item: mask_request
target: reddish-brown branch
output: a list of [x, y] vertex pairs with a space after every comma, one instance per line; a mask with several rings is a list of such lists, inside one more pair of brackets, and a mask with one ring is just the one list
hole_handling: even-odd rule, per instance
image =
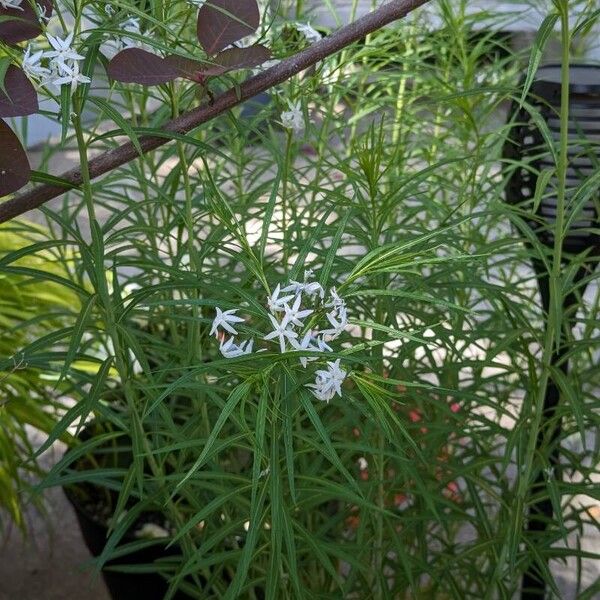
[[[170, 121], [162, 128], [164, 132], [186, 133], [220, 115], [233, 107], [277, 85], [375, 31], [396, 20], [400, 19], [430, 0], [393, 0], [351, 24], [343, 27], [314, 45], [258, 75], [247, 80], [237, 88], [231, 89], [220, 96], [210, 105], [193, 109]], [[31, 210], [37, 208], [46, 202], [65, 193], [68, 189], [58, 185], [44, 184], [0, 204], [0, 224]], [[129, 162], [137, 158], [139, 154], [134, 145], [130, 142], [92, 158], [89, 163], [90, 178], [95, 178]], [[168, 142], [168, 137], [144, 136], [138, 139], [144, 153], [150, 152]], [[79, 167], [63, 173], [60, 177], [76, 187], [82, 183], [82, 176]]]

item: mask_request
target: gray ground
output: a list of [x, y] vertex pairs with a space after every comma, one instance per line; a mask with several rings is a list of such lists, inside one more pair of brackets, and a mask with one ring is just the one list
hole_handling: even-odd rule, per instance
[[82, 566], [90, 557], [89, 553], [83, 542], [72, 508], [59, 488], [48, 492], [49, 521], [46, 521], [32, 512], [29, 516], [31, 524], [29, 538], [25, 541], [17, 531], [12, 531], [0, 545], [0, 600], [110, 600], [101, 578], [94, 579], [90, 571], [84, 570]]

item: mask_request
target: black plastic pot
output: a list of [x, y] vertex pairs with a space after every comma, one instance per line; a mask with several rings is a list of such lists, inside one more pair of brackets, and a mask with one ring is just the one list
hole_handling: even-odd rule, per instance
[[[102, 574], [106, 585], [113, 600], [134, 600], [139, 597], [148, 600], [163, 600], [165, 596], [168, 586], [164, 578], [156, 573], [124, 573], [104, 568]], [[94, 557], [100, 556], [107, 540], [108, 529], [100, 525], [81, 508], [74, 496], [65, 489], [65, 494], [73, 507], [86, 545]], [[154, 546], [129, 554], [124, 557], [109, 561], [105, 567], [121, 565], [136, 565], [149, 564], [169, 556], [177, 556], [177, 551], [158, 546]], [[189, 600], [190, 596], [179, 591], [174, 597], [177, 600]]]
[[[177, 547], [167, 548], [163, 545], [158, 544], [139, 550], [106, 562], [102, 575], [111, 596], [112, 600], [135, 600], [140, 597], [146, 600], [164, 600], [168, 587], [166, 580], [158, 573], [132, 573], [115, 571], [110, 568], [122, 565], [147, 565], [168, 557], [178, 557], [180, 553]], [[76, 492], [85, 486], [89, 491], [90, 483], [79, 485], [75, 484], [63, 488], [64, 493], [73, 507], [85, 542], [93, 557], [99, 557], [105, 547], [108, 536], [108, 527], [80, 501], [80, 495]], [[172, 597], [176, 600], [190, 600], [190, 596], [182, 592], [178, 592]], [[89, 439], [94, 435], [89, 428], [80, 433], [81, 440]], [[136, 541], [132, 531], [124, 535], [124, 543]], [[106, 494], [98, 493], [99, 498]], [[77, 460], [73, 466], [77, 469]], [[109, 492], [109, 496], [115, 493]]]

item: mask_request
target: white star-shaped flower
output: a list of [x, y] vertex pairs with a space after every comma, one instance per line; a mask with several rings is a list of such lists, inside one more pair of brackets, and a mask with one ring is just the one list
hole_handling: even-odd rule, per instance
[[44, 53], [43, 51], [39, 51], [32, 54], [31, 51], [31, 46], [28, 46], [23, 57], [22, 67], [24, 72], [31, 78], [37, 78], [46, 76], [50, 74], [50, 70], [48, 68], [41, 66], [40, 62], [43, 57]]
[[333, 362], [327, 362], [328, 370], [317, 370], [315, 374], [316, 375], [315, 384], [308, 384], [307, 387], [311, 388], [314, 396], [321, 401], [329, 402], [337, 393], [341, 398], [342, 394], [341, 386], [346, 377], [347, 373], [340, 368], [340, 358]]
[[303, 23], [297, 22], [293, 24], [297, 31], [304, 35], [307, 41], [313, 44], [320, 41], [322, 39], [322, 35], [309, 24], [311, 23]]
[[213, 321], [211, 329], [209, 333], [211, 336], [217, 332], [219, 327], [232, 334], [238, 335], [238, 333], [232, 324], [243, 322], [244, 319], [235, 315], [238, 309], [233, 309], [222, 311], [216, 306], [216, 316]]
[[300, 306], [302, 298], [300, 293], [296, 298], [291, 308], [287, 303], [284, 307], [285, 312], [285, 316], [284, 320], [288, 323], [292, 324], [299, 327], [305, 326], [302, 320], [314, 312], [315, 311], [309, 309], [301, 310]]
[[345, 306], [345, 301], [339, 296], [335, 287], [330, 288], [330, 296], [329, 301], [324, 306], [332, 308], [337, 308], [341, 306]]
[[288, 286], [287, 286], [281, 291], [286, 292], [293, 292], [295, 296], [298, 294], [305, 293], [312, 297], [318, 294], [322, 299], [324, 296], [324, 291], [322, 287], [318, 282], [302, 283], [295, 281], [291, 280]]
[[51, 58], [51, 64], [57, 66], [60, 75], [72, 75], [72, 68], [67, 65], [65, 61], [74, 61], [83, 60], [85, 57], [77, 53], [71, 46], [74, 35], [72, 31], [66, 38], [62, 39], [48, 34], [47, 37], [53, 49], [44, 53], [44, 57]]
[[58, 86], [66, 84], [70, 84], [73, 92], [79, 83], [85, 84], [91, 82], [90, 78], [80, 73], [79, 63], [74, 61], [72, 66], [63, 65], [62, 71], [61, 75], [53, 79], [52, 83]]
[[39, 19], [44, 21], [47, 22], [51, 19], [51, 15], [47, 15], [48, 7], [44, 5], [43, 7], [41, 4], [37, 3], [36, 6]]
[[282, 289], [282, 292], [286, 293], [291, 291], [294, 296], [302, 292], [304, 288], [304, 283], [299, 282], [294, 280], [290, 280], [287, 286]]
[[285, 353], [286, 349], [286, 340], [290, 341], [298, 337], [297, 333], [288, 328], [289, 324], [285, 318], [280, 322], [273, 316], [269, 314], [269, 318], [273, 326], [273, 331], [262, 338], [268, 340], [278, 338], [280, 346], [281, 353]]
[[[305, 336], [299, 341], [296, 339], [291, 339], [290, 342], [293, 348], [298, 351], [303, 351], [318, 352], [319, 348], [313, 345], [315, 339], [310, 331], [305, 334]], [[315, 358], [304, 356], [300, 358], [300, 362], [303, 367], [306, 368], [308, 363], [316, 360], [316, 356]]]
[[331, 327], [332, 328], [321, 332], [324, 335], [329, 335], [336, 339], [344, 331], [348, 323], [346, 306], [342, 305], [334, 309], [326, 315]]
[[[309, 330], [301, 340], [293, 339], [290, 342], [293, 348], [298, 351], [315, 352], [333, 352], [332, 348], [324, 342], [322, 338], [316, 337]], [[305, 369], [308, 363], [318, 359], [316, 358], [304, 356], [299, 359], [301, 364]]]
[[282, 312], [285, 310], [283, 306], [295, 297], [291, 295], [284, 296], [280, 298], [279, 295], [281, 293], [280, 284], [278, 284], [274, 290], [272, 295], [268, 297], [267, 301], [269, 310], [273, 313], [278, 312]]
[[323, 299], [325, 292], [322, 286], [317, 282], [312, 282], [304, 284], [303, 292], [312, 297], [318, 295]]
[[[135, 17], [131, 17], [124, 22], [121, 26], [122, 30], [128, 33], [136, 35], [141, 35], [141, 30], [140, 25], [139, 18]], [[143, 43], [139, 40], [134, 38], [128, 37], [123, 37], [121, 40], [123, 48], [134, 47], [142, 47]]]
[[248, 354], [252, 353], [253, 344], [253, 340], [249, 340], [239, 345], [239, 346], [235, 344], [234, 336], [231, 336], [229, 340], [220, 343], [220, 350], [222, 354], [225, 358], [236, 358]]
[[4, 9], [10, 9], [23, 11], [24, 9], [19, 5], [21, 5], [23, 0], [0, 0], [0, 6]]
[[296, 133], [300, 133], [304, 130], [305, 126], [304, 116], [302, 111], [301, 104], [298, 102], [294, 104], [288, 101], [289, 109], [290, 110], [281, 112], [281, 123], [284, 128], [293, 130]]
[[321, 338], [316, 338], [318, 349], [321, 352], [333, 352], [333, 349]]

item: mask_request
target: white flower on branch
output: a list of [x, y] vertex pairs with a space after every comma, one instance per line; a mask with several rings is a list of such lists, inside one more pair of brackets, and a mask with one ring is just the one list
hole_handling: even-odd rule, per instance
[[322, 39], [322, 35], [309, 24], [311, 23], [305, 23], [297, 22], [293, 24], [296, 30], [303, 35], [308, 42], [312, 44], [318, 42]]
[[[280, 352], [285, 353], [291, 349], [304, 355], [299, 357], [300, 366], [307, 368], [309, 364], [319, 359], [319, 354], [330, 353], [334, 351], [326, 340], [326, 336], [338, 337], [348, 324], [346, 303], [339, 295], [336, 289], [332, 287], [325, 303], [325, 291], [322, 285], [314, 280], [313, 270], [305, 270], [303, 282], [292, 280], [282, 285], [278, 284], [271, 294], [267, 296], [268, 316], [272, 330], [264, 335], [262, 339], [278, 343]], [[237, 308], [226, 311], [216, 308], [217, 313], [212, 325], [210, 335], [216, 334], [220, 341], [220, 353], [227, 358], [235, 358], [252, 352], [254, 342], [250, 341], [238, 345], [234, 337], [237, 333], [233, 325], [244, 320], [235, 315]], [[341, 368], [339, 359], [334, 362], [327, 362], [327, 368], [315, 371], [315, 382], [307, 385], [318, 400], [328, 402], [332, 400], [336, 394], [342, 396], [342, 384], [346, 377], [346, 372]], [[324, 316], [331, 327], [325, 331], [315, 328], [318, 321], [324, 321]], [[306, 317], [311, 317], [315, 323], [310, 322], [310, 330], [305, 324]], [[228, 339], [222, 334], [226, 331], [231, 335]]]
[[4, 9], [9, 9], [22, 11], [24, 10], [21, 6], [23, 0], [0, 0], [0, 6]]
[[74, 61], [83, 60], [85, 57], [77, 53], [71, 46], [74, 35], [72, 31], [66, 38], [62, 39], [48, 34], [47, 37], [53, 49], [44, 53], [44, 56], [51, 59], [51, 65], [56, 65], [60, 71], [64, 69], [68, 71], [70, 66], [66, 61]]
[[118, 27], [123, 32], [122, 36], [117, 39], [110, 39], [104, 42], [101, 48], [103, 53], [107, 58], [111, 59], [122, 50], [129, 48], [137, 48], [144, 49], [148, 46], [139, 38], [142, 34], [139, 17], [131, 17], [120, 23]]
[[304, 276], [304, 282], [302, 283], [297, 281], [291, 280], [288, 286], [282, 289], [283, 292], [291, 292], [294, 294], [299, 294], [304, 293], [312, 297], [319, 295], [323, 299], [325, 293], [323, 287], [317, 282], [310, 282], [309, 279], [313, 277], [313, 270], [306, 270]]
[[292, 130], [296, 133], [300, 133], [304, 130], [305, 126], [304, 116], [302, 111], [301, 104], [298, 102], [294, 104], [288, 101], [289, 109], [290, 110], [281, 112], [281, 124], [284, 128]]
[[213, 322], [209, 335], [212, 335], [218, 332], [219, 327], [234, 335], [238, 335], [237, 330], [231, 325], [233, 324], [243, 322], [244, 319], [235, 315], [238, 309], [233, 309], [222, 311], [216, 306], [216, 316]]
[[[294, 339], [290, 340], [291, 344], [294, 349], [298, 351], [313, 352], [319, 352], [319, 347], [314, 345], [315, 339], [310, 331], [304, 335], [301, 341]], [[316, 360], [316, 357], [310, 357], [304, 356], [300, 358], [300, 362], [303, 367], [306, 368], [309, 362]]]
[[340, 358], [335, 361], [327, 363], [327, 370], [317, 370], [315, 374], [316, 378], [314, 384], [307, 384], [307, 387], [311, 388], [313, 394], [318, 400], [328, 402], [337, 394], [341, 397], [342, 393], [341, 386], [345, 379], [347, 374], [340, 366]]
[[36, 6], [38, 17], [41, 20], [47, 23], [51, 20], [51, 16], [46, 14], [48, 9], [46, 5], [43, 6], [37, 2]]
[[327, 307], [334, 308], [338, 308], [345, 305], [345, 301], [339, 296], [335, 287], [330, 288], [330, 297], [329, 301], [324, 305]]
[[290, 325], [285, 317], [280, 323], [274, 316], [270, 315], [269, 316], [274, 330], [262, 338], [266, 340], [278, 339], [280, 346], [281, 353], [285, 353], [286, 349], [286, 342], [298, 337], [298, 334], [289, 328]]
[[50, 69], [42, 66], [41, 61], [44, 56], [44, 52], [40, 51], [33, 53], [31, 51], [31, 46], [28, 46], [23, 57], [22, 68], [23, 70], [29, 77], [34, 79], [46, 77], [50, 74]]
[[52, 80], [53, 84], [58, 86], [66, 84], [70, 84], [73, 92], [79, 83], [84, 84], [91, 82], [90, 78], [80, 73], [79, 62], [73, 62], [71, 67], [64, 66], [62, 70], [62, 74]]
[[268, 296], [267, 301], [269, 310], [273, 313], [278, 312], [283, 312], [285, 309], [285, 304], [292, 300], [295, 297], [292, 295], [288, 295], [280, 298], [279, 295], [281, 291], [279, 283], [274, 290], [272, 295]]
[[[139, 18], [135, 17], [131, 17], [124, 22], [123, 23], [120, 28], [125, 32], [135, 35], [141, 35], [141, 30], [140, 25]], [[123, 37], [121, 40], [123, 48], [134, 47], [140, 47], [144, 44], [140, 40], [128, 37]]]
[[57, 36], [48, 35], [47, 37], [52, 49], [43, 53], [43, 58], [49, 58], [50, 75], [43, 81], [44, 85], [49, 84], [59, 86], [69, 84], [74, 91], [78, 84], [86, 83], [90, 83], [90, 78], [82, 74], [79, 62], [85, 58], [73, 49], [72, 45], [74, 34], [72, 32], [63, 39]]
[[326, 315], [331, 327], [331, 328], [321, 332], [324, 335], [330, 336], [334, 339], [340, 336], [348, 325], [347, 310], [345, 305], [340, 305], [331, 311]]
[[243, 342], [239, 345], [236, 344], [233, 336], [227, 341], [221, 342], [220, 346], [220, 350], [222, 354], [225, 358], [235, 358], [252, 353], [253, 345], [253, 339]]
[[[309, 331], [304, 336], [301, 341], [294, 339], [290, 340], [291, 345], [296, 351], [313, 352], [333, 352], [332, 348], [324, 342], [322, 338], [313, 336], [313, 332]], [[304, 356], [299, 359], [301, 364], [305, 369], [308, 363], [317, 360], [317, 357], [310, 357]]]
[[309, 309], [301, 310], [301, 305], [302, 298], [300, 294], [298, 294], [295, 299], [294, 303], [291, 308], [288, 304], [284, 304], [285, 315], [284, 319], [289, 323], [299, 327], [305, 326], [302, 320], [313, 313], [314, 311]]

